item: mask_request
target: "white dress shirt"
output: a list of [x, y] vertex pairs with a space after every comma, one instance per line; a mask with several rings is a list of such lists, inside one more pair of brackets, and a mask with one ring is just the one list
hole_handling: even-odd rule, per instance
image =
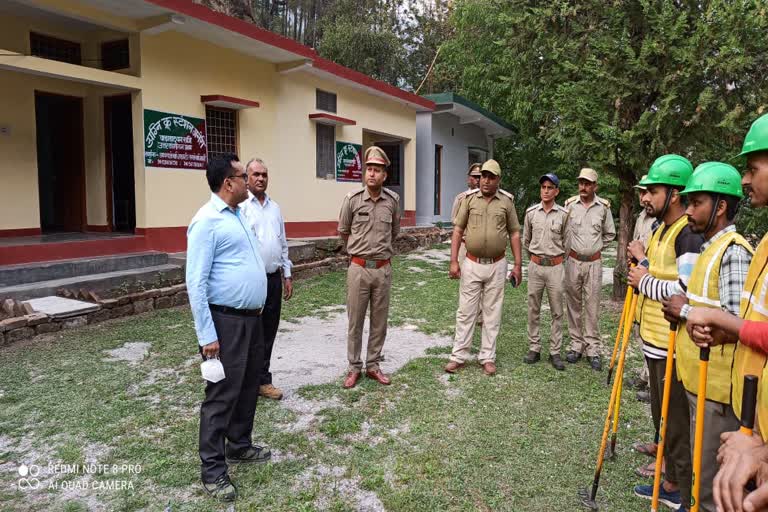
[[282, 268], [284, 277], [290, 279], [292, 263], [289, 258], [288, 247], [285, 230], [284, 221], [279, 206], [265, 192], [265, 199], [263, 204], [249, 191], [247, 200], [240, 204], [243, 214], [259, 243], [260, 253], [264, 263], [266, 273], [273, 273]]

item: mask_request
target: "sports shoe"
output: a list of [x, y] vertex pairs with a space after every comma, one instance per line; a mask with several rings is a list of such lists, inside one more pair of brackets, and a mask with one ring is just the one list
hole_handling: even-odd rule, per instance
[[582, 357], [581, 353], [579, 353], [575, 351], [569, 350], [566, 355], [566, 359], [568, 363], [574, 364], [578, 362], [581, 358]]
[[533, 364], [539, 361], [540, 359], [540, 353], [532, 350], [529, 350], [527, 354], [523, 357], [523, 362], [527, 364]]
[[596, 371], [602, 371], [602, 365], [600, 356], [595, 356], [591, 357], [587, 357], [589, 358], [591, 368]]
[[234, 501], [237, 497], [238, 493], [237, 489], [231, 481], [228, 474], [224, 473], [211, 483], [202, 482], [202, 485], [205, 491], [211, 496], [221, 501], [229, 502], [230, 501]]
[[271, 458], [271, 452], [269, 447], [252, 444], [252, 445], [239, 453], [235, 454], [226, 454], [226, 462], [229, 464], [252, 463], [267, 463]]
[[[660, 483], [659, 501], [668, 507], [674, 510], [678, 510], [682, 507], [680, 492], [678, 491], [669, 492], [664, 490], [663, 483]], [[639, 497], [652, 500], [653, 494], [653, 485], [639, 485], [634, 487], [634, 494]]]

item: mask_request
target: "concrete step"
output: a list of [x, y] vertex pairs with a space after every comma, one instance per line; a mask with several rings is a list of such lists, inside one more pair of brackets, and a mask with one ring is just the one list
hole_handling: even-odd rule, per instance
[[114, 272], [168, 264], [168, 254], [152, 251], [151, 252], [133, 253], [98, 257], [61, 260], [46, 262], [0, 266], [0, 287], [8, 287], [52, 280], [57, 280], [89, 275], [109, 273]]
[[21, 301], [36, 298], [57, 295], [57, 291], [61, 289], [77, 290], [82, 289], [96, 292], [120, 289], [128, 289], [143, 284], [146, 289], [157, 288], [183, 282], [184, 278], [184, 272], [181, 266], [172, 264], [161, 264], [152, 266], [57, 279], [0, 287], [0, 298], [9, 298]]

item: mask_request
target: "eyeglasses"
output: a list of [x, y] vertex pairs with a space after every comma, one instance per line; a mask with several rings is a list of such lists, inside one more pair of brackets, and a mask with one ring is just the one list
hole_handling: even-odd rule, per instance
[[244, 174], [237, 174], [229, 176], [228, 178], [241, 178], [247, 183], [248, 178], [246, 173], [242, 173]]

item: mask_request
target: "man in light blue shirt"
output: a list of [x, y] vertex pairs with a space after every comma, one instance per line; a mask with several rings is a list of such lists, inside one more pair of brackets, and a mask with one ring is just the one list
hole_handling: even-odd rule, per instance
[[247, 223], [258, 240], [260, 252], [265, 265], [267, 280], [267, 295], [262, 316], [265, 346], [264, 355], [264, 366], [261, 373], [259, 393], [264, 397], [279, 401], [284, 393], [273, 385], [270, 369], [271, 355], [279, 325], [282, 299], [289, 300], [293, 293], [291, 271], [292, 264], [289, 258], [284, 222], [279, 206], [266, 193], [268, 185], [268, 170], [263, 160], [254, 157], [246, 166], [248, 177], [248, 198], [240, 206]]
[[186, 270], [186, 283], [202, 359], [219, 358], [224, 369], [225, 378], [215, 383], [207, 382], [200, 415], [199, 449], [203, 488], [211, 495], [223, 501], [233, 501], [237, 496], [237, 490], [229, 478], [227, 464], [265, 462], [271, 458], [270, 449], [251, 443], [251, 436], [258, 393], [259, 376], [263, 363], [264, 343], [261, 314], [266, 298], [266, 274], [257, 241], [245, 223], [238, 205], [247, 197], [247, 175], [236, 155], [216, 155], [209, 160], [206, 176], [212, 193], [210, 201], [200, 208], [189, 225]]

